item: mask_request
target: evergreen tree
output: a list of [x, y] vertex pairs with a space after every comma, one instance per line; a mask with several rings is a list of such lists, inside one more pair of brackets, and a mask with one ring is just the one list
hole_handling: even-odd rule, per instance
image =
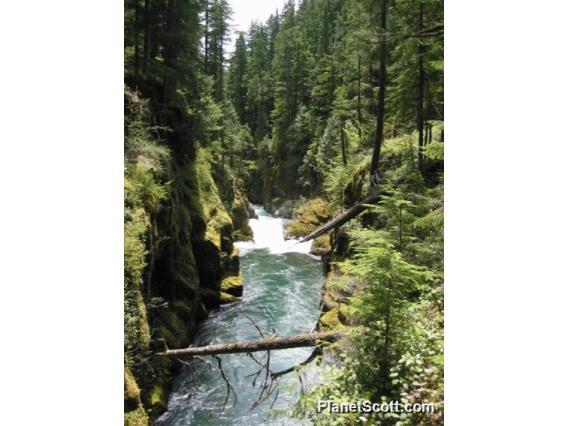
[[240, 122], [244, 124], [246, 117], [246, 81], [245, 81], [247, 70], [247, 58], [248, 54], [244, 34], [240, 33], [235, 44], [235, 50], [230, 62], [229, 77], [229, 85], [230, 97], [233, 104], [238, 115]]
[[224, 100], [224, 67], [225, 63], [224, 46], [228, 39], [229, 29], [228, 21], [231, 19], [232, 11], [227, 0], [211, 0], [209, 5], [208, 18], [208, 47], [207, 45], [208, 59], [206, 57], [208, 73], [214, 77], [214, 97], [216, 101], [220, 102]]

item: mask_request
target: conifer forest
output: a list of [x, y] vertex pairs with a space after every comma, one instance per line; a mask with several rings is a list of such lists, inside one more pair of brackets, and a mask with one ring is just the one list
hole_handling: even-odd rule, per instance
[[285, 0], [265, 22], [252, 22], [247, 31], [235, 32], [232, 22], [236, 0], [124, 0], [124, 425], [440, 425], [444, 424], [444, 0]]

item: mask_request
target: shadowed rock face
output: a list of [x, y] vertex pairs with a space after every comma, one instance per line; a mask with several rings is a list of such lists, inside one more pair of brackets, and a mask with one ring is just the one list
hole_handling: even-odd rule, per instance
[[291, 200], [287, 200], [282, 203], [282, 205], [277, 208], [274, 214], [274, 216], [283, 218], [287, 219], [291, 219], [293, 215], [293, 211], [295, 207], [296, 203], [295, 201]]
[[219, 289], [221, 274], [221, 257], [219, 248], [215, 244], [208, 240], [203, 241], [194, 242], [194, 250], [193, 250], [199, 272], [200, 286], [212, 289]]
[[[143, 354], [148, 350], [160, 350], [164, 342], [170, 347], [184, 347], [190, 344], [200, 321], [206, 317], [208, 311], [224, 303], [234, 302], [242, 293], [242, 287], [239, 283], [239, 257], [233, 246], [233, 225], [230, 213], [236, 212], [239, 220], [239, 231], [245, 235], [251, 230], [248, 226], [248, 201], [235, 190], [228, 191], [225, 179], [215, 179], [207, 161], [201, 157], [202, 151], [197, 147], [191, 126], [191, 119], [184, 110], [172, 106], [164, 118], [154, 113], [160, 109], [150, 101], [142, 101], [136, 94], [125, 92], [125, 119], [129, 120], [142, 111], [149, 121], [170, 127], [171, 132], [165, 132], [161, 143], [148, 137], [149, 146], [168, 151], [171, 155], [165, 158], [160, 176], [156, 175], [151, 158], [141, 157], [140, 162], [150, 177], [149, 182], [168, 188], [156, 212], [150, 212], [140, 208], [139, 221], [144, 227], [138, 238], [141, 268], [138, 311], [144, 313], [132, 328], [132, 334], [148, 336], [145, 348], [137, 348], [137, 353]], [[142, 367], [132, 368], [125, 380], [125, 423], [130, 424], [147, 424], [148, 418], [145, 409], [151, 409], [152, 417], [164, 410], [176, 365], [168, 361], [151, 361], [153, 373], [145, 372]], [[220, 291], [223, 279], [233, 282], [227, 292]], [[234, 206], [231, 212], [224, 206]], [[127, 128], [125, 134], [129, 137]]]

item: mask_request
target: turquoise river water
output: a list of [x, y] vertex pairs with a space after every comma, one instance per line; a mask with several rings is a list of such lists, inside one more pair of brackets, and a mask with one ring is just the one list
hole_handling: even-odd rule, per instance
[[[251, 317], [266, 331], [270, 332], [274, 329], [279, 336], [283, 336], [313, 331], [319, 315], [319, 299], [323, 277], [321, 261], [309, 254], [311, 242], [305, 243], [284, 239], [282, 219], [273, 217], [261, 208], [255, 207], [258, 218], [249, 221], [254, 233], [254, 242], [236, 242], [239, 249], [244, 288], [242, 301], [213, 310], [199, 328], [193, 345], [232, 342], [259, 338], [258, 332], [248, 319], [241, 313], [241, 309]], [[168, 410], [156, 423], [167, 426], [196, 425], [298, 425], [311, 424], [291, 416], [291, 411], [301, 394], [301, 385], [296, 373], [281, 377], [277, 400], [272, 396], [255, 408], [250, 410], [261, 390], [262, 380], [254, 386], [251, 375], [259, 370], [258, 364], [245, 354], [221, 354], [223, 368], [237, 395], [237, 403], [233, 405], [234, 399], [232, 394], [226, 407], [222, 410], [227, 390], [215, 360], [208, 356], [211, 369], [198, 360], [191, 361], [192, 369], [186, 366], [176, 381], [168, 405]], [[312, 348], [298, 348], [271, 351], [271, 371], [280, 371], [304, 361], [311, 353]], [[317, 382], [317, 370], [312, 367], [303, 369], [303, 387]], [[262, 360], [266, 353], [259, 352], [256, 356]]]

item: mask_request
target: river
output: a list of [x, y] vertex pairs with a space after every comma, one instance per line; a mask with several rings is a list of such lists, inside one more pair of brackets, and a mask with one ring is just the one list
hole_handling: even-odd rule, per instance
[[[194, 344], [224, 343], [259, 338], [258, 332], [248, 318], [242, 314], [241, 309], [266, 331], [271, 333], [273, 328], [280, 337], [313, 330], [318, 319], [320, 292], [323, 279], [322, 265], [319, 259], [309, 255], [311, 242], [302, 243], [292, 240], [284, 240], [283, 219], [272, 217], [262, 208], [254, 207], [259, 219], [250, 219], [250, 224], [254, 234], [254, 241], [234, 243], [239, 249], [244, 288], [242, 301], [212, 311], [198, 329]], [[279, 384], [278, 398], [274, 401], [275, 393], [254, 409], [250, 410], [261, 390], [262, 378], [253, 387], [253, 374], [260, 369], [256, 362], [245, 354], [220, 355], [224, 371], [238, 396], [235, 406], [232, 393], [224, 411], [223, 404], [228, 390], [214, 359], [207, 356], [211, 369], [201, 361], [191, 361], [192, 368], [186, 366], [175, 382], [168, 404], [168, 410], [156, 423], [167, 426], [192, 425], [298, 425], [311, 424], [293, 417], [291, 411], [301, 394], [301, 387], [310, 385], [317, 381], [317, 370], [313, 367], [303, 369], [303, 386], [294, 372], [282, 377]], [[280, 371], [302, 362], [311, 354], [312, 347], [271, 351], [271, 371]], [[261, 360], [266, 353], [256, 353]]]

